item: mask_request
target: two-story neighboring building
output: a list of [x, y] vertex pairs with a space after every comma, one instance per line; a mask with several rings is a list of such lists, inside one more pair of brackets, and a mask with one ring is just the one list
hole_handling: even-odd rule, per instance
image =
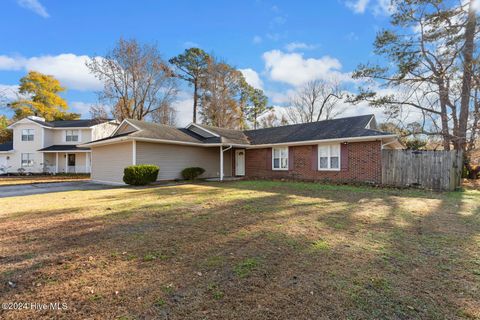
[[0, 169], [4, 168], [6, 172], [16, 173], [22, 167], [26, 172], [39, 173], [43, 172], [56, 173], [89, 173], [91, 169], [91, 152], [89, 148], [76, 146], [80, 144], [110, 136], [118, 125], [113, 121], [91, 119], [87, 120], [70, 120], [48, 121], [39, 117], [31, 116], [10, 124], [9, 129], [13, 130], [13, 143], [0, 145]]

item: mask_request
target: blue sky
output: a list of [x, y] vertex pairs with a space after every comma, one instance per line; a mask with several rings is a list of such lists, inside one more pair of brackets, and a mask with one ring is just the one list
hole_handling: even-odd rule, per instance
[[[355, 84], [348, 80], [348, 75], [359, 63], [377, 60], [372, 54], [372, 44], [377, 30], [388, 24], [388, 0], [354, 0], [288, 1], [248, 0], [242, 1], [189, 1], [119, 0], [115, 1], [2, 0], [0, 14], [0, 26], [3, 30], [0, 45], [0, 89], [12, 96], [19, 79], [29, 70], [35, 70], [56, 76], [69, 89], [64, 95], [73, 111], [81, 112], [87, 118], [89, 105], [96, 102], [95, 91], [101, 89], [101, 84], [90, 75], [84, 65], [87, 56], [102, 55], [113, 46], [119, 37], [134, 38], [145, 42], [156, 43], [166, 59], [176, 55], [191, 46], [198, 46], [209, 52], [213, 52], [241, 70], [251, 84], [264, 89], [273, 105], [285, 106], [292, 91], [307, 80], [336, 77], [353, 90]], [[185, 87], [176, 104], [180, 125], [189, 121], [191, 100], [189, 89]], [[347, 114], [366, 113], [368, 107], [349, 110]]]

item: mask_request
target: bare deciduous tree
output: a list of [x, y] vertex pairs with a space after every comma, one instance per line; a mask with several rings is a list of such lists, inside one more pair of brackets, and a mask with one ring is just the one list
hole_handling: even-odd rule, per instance
[[277, 113], [273, 108], [269, 112], [259, 119], [259, 127], [262, 128], [278, 127], [279, 126], [288, 125], [288, 121], [284, 114], [283, 114], [279, 117]]
[[128, 40], [120, 39], [113, 50], [109, 51], [104, 58], [92, 58], [85, 64], [95, 76], [104, 83], [104, 88], [99, 97], [101, 101], [114, 106], [112, 112], [119, 121], [128, 118], [143, 120], [148, 117], [153, 119], [152, 114], [170, 104], [175, 98], [178, 92], [176, 80], [170, 67], [162, 58], [156, 46], [139, 43], [135, 40]]
[[177, 112], [175, 108], [168, 104], [166, 104], [161, 107], [152, 113], [152, 118], [154, 122], [162, 124], [171, 126], [175, 126], [176, 122]]
[[376, 54], [383, 56], [387, 62], [383, 65], [364, 64], [359, 66], [353, 74], [353, 78], [374, 80], [385, 88], [395, 91], [401, 90], [408, 94], [378, 94], [378, 87], [363, 89], [352, 102], [367, 101], [373, 106], [382, 107], [395, 112], [406, 109], [414, 109], [428, 118], [425, 134], [435, 134], [442, 137], [444, 150], [448, 150], [452, 147], [459, 150], [467, 148], [466, 138], [475, 133], [467, 131], [472, 120], [474, 104], [472, 97], [472, 74], [475, 51], [477, 22], [476, 15], [473, 9], [473, 1], [451, 2], [432, 0], [404, 1], [393, 0], [396, 9], [391, 21], [391, 27], [378, 33], [374, 45]]
[[287, 115], [291, 122], [296, 123], [304, 123], [330, 119], [334, 118], [344, 112], [344, 108], [341, 108], [338, 104], [343, 97], [342, 90], [340, 84], [337, 80], [328, 81], [322, 80], [313, 80], [300, 87], [291, 99], [290, 106], [287, 110]]
[[242, 73], [224, 62], [217, 62], [217, 59], [212, 58], [209, 64], [207, 72], [208, 76], [204, 77], [201, 84], [202, 92], [200, 99], [202, 120], [204, 124], [226, 128], [239, 129], [243, 127], [244, 117], [244, 110], [246, 107], [248, 97], [243, 90], [246, 83]]

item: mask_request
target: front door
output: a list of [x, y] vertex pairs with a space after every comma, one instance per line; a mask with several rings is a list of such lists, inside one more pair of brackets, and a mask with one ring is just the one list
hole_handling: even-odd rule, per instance
[[67, 172], [71, 173], [75, 173], [76, 159], [75, 154], [68, 154], [68, 170]]
[[235, 175], [238, 176], [244, 176], [245, 174], [245, 150], [236, 150], [235, 153]]

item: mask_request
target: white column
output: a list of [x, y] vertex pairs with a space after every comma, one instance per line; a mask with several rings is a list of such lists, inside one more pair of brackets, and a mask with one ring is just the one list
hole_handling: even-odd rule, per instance
[[220, 181], [223, 181], [224, 176], [223, 161], [223, 148], [224, 147], [220, 146]]
[[85, 154], [85, 173], [88, 173], [89, 171], [89, 154], [87, 151]]
[[65, 153], [65, 173], [68, 173], [68, 153]]
[[59, 166], [58, 163], [59, 159], [58, 154], [60, 153], [56, 152], [56, 157], [55, 170], [55, 174], [58, 174], [58, 170]]

